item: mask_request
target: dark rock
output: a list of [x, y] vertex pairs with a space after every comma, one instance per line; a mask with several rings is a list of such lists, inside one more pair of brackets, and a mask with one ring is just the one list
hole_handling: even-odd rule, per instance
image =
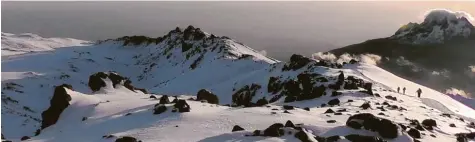
[[338, 112], [334, 113], [334, 115], [342, 115], [342, 113], [341, 112]]
[[383, 115], [384, 117], [385, 114], [381, 112], [377, 114], [379, 115]]
[[298, 132], [293, 136], [295, 137], [301, 141], [302, 142], [312, 142], [310, 139], [310, 138], [307, 133], [306, 133], [302, 130]]
[[338, 98], [330, 100], [327, 104], [331, 106], [340, 104], [340, 100]]
[[331, 109], [327, 109], [324, 113], [326, 114], [327, 113], [333, 113], [335, 112]]
[[282, 107], [286, 110], [293, 110], [294, 108], [294, 106], [285, 105]]
[[349, 117], [346, 123], [347, 126], [352, 128], [359, 129], [362, 127], [368, 130], [378, 132], [381, 137], [386, 138], [392, 139], [397, 137], [398, 133], [398, 126], [389, 120], [377, 117], [369, 113], [360, 113]]
[[289, 120], [285, 123], [284, 127], [290, 127], [294, 128], [296, 126]]
[[310, 108], [308, 107], [306, 107], [302, 109], [305, 109], [303, 110], [310, 111]]
[[105, 135], [103, 136], [102, 137], [102, 138], [107, 139], [114, 138], [116, 136], [112, 135]]
[[414, 126], [417, 130], [424, 131], [424, 129], [420, 123], [418, 122], [420, 121], [418, 121], [414, 119], [415, 120], [408, 120], [410, 121], [410, 125]]
[[206, 100], [208, 103], [213, 104], [219, 104], [219, 100], [217, 96], [209, 91], [205, 89], [202, 89], [198, 91], [197, 96], [197, 101]]
[[369, 108], [371, 108], [371, 106], [369, 102], [367, 102], [365, 103], [359, 107], [365, 110]]
[[261, 135], [261, 131], [260, 130], [256, 130], [254, 131], [252, 136], [260, 136]]
[[82, 120], [83, 121], [87, 120], [87, 117], [83, 117]]
[[46, 111], [42, 112], [42, 122], [41, 129], [43, 129], [50, 126], [54, 124], [58, 121], [59, 118], [61, 113], [70, 105], [68, 101], [71, 101], [71, 97], [67, 92], [65, 88], [72, 88], [71, 85], [64, 84], [56, 87], [52, 98], [50, 101], [50, 106]]
[[343, 94], [341, 92], [333, 91], [331, 95], [331, 96], [335, 97], [333, 96], [339, 96]]
[[452, 123], [453, 124], [449, 124], [450, 127], [456, 127], [456, 125]]
[[119, 138], [114, 141], [116, 142], [139, 142], [136, 138], [128, 136], [124, 136], [124, 137]]
[[323, 142], [338, 142], [339, 140], [340, 138], [341, 140], [340, 136], [329, 136], [331, 137], [324, 138], [323, 141], [321, 140], [320, 138], [321, 141], [318, 141], [320, 142], [322, 141]]
[[430, 134], [430, 136], [435, 138], [437, 137], [433, 134]]
[[378, 137], [370, 136], [366, 136], [354, 134], [350, 134], [350, 135], [345, 136], [346, 139], [352, 142], [385, 142], [387, 141]]
[[246, 107], [252, 107], [254, 104], [251, 102], [256, 93], [261, 87], [260, 85], [252, 83], [251, 86], [247, 85], [238, 90], [237, 92], [232, 95], [232, 101], [234, 105], [240, 106], [242, 105]]
[[246, 130], [238, 125], [235, 125], [232, 130], [232, 132], [239, 131], [241, 131]]
[[152, 95], [148, 98], [155, 99], [157, 99], [156, 96]]
[[30, 139], [30, 137], [28, 136], [23, 136], [23, 138], [22, 136], [20, 140], [23, 141]]
[[286, 96], [285, 100], [284, 98], [284, 103], [295, 102], [297, 100], [296, 96]]
[[311, 63], [311, 59], [308, 58], [301, 55], [295, 54], [294, 53], [291, 57], [289, 62], [285, 64], [283, 68], [282, 67], [282, 71], [297, 70], [303, 67], [309, 63], [310, 61]]
[[279, 137], [283, 135], [284, 135], [284, 130], [282, 129], [284, 126], [284, 125], [280, 123], [277, 123], [273, 124], [264, 130], [264, 136]]
[[167, 109], [167, 107], [163, 105], [156, 105], [154, 109], [153, 115], [154, 114], [160, 114], [166, 111]]
[[286, 110], [285, 109], [283, 113], [289, 113], [290, 115], [290, 112]]
[[416, 138], [421, 138], [421, 134], [420, 133], [417, 129], [412, 128], [407, 132], [411, 137]]
[[159, 103], [160, 104], [169, 104], [170, 102], [168, 96], [169, 95], [164, 95], [160, 98]]
[[350, 99], [346, 102], [354, 102], [354, 101]]
[[381, 97], [381, 95], [377, 93], [375, 93], [374, 96], [379, 97]]
[[387, 96], [385, 96], [385, 98], [390, 100], [397, 101], [397, 98], [389, 95]]
[[336, 120], [328, 120], [327, 123], [336, 123]]
[[433, 130], [433, 127], [437, 127], [437, 124], [435, 120], [431, 119], [426, 119], [422, 121], [422, 126], [427, 129], [429, 130]]
[[100, 72], [96, 73], [90, 76], [89, 79], [88, 85], [91, 90], [95, 92], [95, 91], [99, 91], [100, 89], [101, 88], [106, 86], [106, 84], [103, 80], [104, 78], [105, 80], [108, 76], [109, 75], [104, 72]]
[[177, 103], [174, 104], [174, 106], [177, 110], [178, 108], [178, 112], [190, 112], [191, 107], [190, 109], [190, 107], [185, 100], [178, 100]]
[[337, 112], [347, 112], [347, 109], [344, 108], [342, 109], [337, 110]]
[[444, 113], [440, 115], [446, 117], [451, 118], [451, 115], [446, 113]]
[[256, 102], [256, 106], [263, 106], [268, 104], [269, 103], [266, 99], [265, 97], [264, 97], [260, 99]]

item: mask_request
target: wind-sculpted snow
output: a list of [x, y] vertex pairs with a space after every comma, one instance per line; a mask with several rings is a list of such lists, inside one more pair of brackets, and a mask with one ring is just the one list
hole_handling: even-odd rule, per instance
[[[475, 130], [470, 124], [473, 120], [475, 111], [452, 99], [436, 91], [400, 78], [377, 67], [354, 60], [347, 63], [337, 63], [323, 60], [319, 61], [300, 55], [294, 55], [288, 64], [267, 57], [235, 40], [206, 33], [200, 29], [191, 26], [183, 30], [178, 28], [161, 37], [131, 36], [108, 40], [92, 45], [87, 45], [58, 48], [49, 52], [41, 52], [5, 57], [2, 61], [2, 86], [2, 134], [9, 140], [18, 141], [24, 136], [31, 137], [30, 141], [79, 141], [111, 141], [129, 139], [148, 141], [219, 141], [308, 141], [340, 139], [340, 141], [375, 140], [398, 142], [412, 141], [415, 137], [421, 141], [454, 141], [457, 133], [465, 133]], [[52, 106], [50, 102], [55, 95], [55, 85], [70, 84], [73, 89], [63, 89], [70, 97], [68, 104], [61, 112], [56, 122], [40, 131], [42, 119], [41, 113]], [[356, 129], [346, 124], [350, 116], [369, 113], [378, 118], [374, 124], [383, 124], [395, 129], [390, 134], [370, 126], [369, 120], [362, 129]], [[438, 122], [430, 131], [422, 128], [420, 137], [415, 136], [415, 131], [410, 128], [419, 126], [411, 124], [415, 118], [419, 123], [426, 119], [432, 119]], [[397, 86], [408, 88], [405, 96], [394, 91]], [[422, 100], [413, 96], [417, 88], [423, 88]], [[294, 125], [287, 124], [282, 127], [273, 124], [287, 122], [289, 119]], [[232, 132], [235, 125], [240, 126], [243, 130]], [[143, 88], [148, 91], [138, 91], [137, 87]], [[433, 99], [428, 102], [425, 98]]]

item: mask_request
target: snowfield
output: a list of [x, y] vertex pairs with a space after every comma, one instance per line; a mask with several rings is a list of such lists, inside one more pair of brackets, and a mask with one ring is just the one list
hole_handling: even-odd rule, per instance
[[[252, 49], [231, 39], [206, 33], [197, 28], [189, 27], [184, 30], [176, 29], [160, 38], [136, 37], [126, 37], [108, 40], [93, 44], [84, 44], [76, 42], [60, 42], [59, 46], [44, 49], [42, 43], [36, 40], [40, 37], [32, 36], [16, 44], [25, 43], [39, 45], [37, 49], [14, 49], [26, 54], [11, 56], [4, 53], [4, 43], [14, 42], [14, 35], [2, 34], [2, 134], [8, 140], [19, 141], [27, 135], [32, 142], [85, 142], [115, 141], [126, 135], [146, 142], [153, 141], [174, 142], [275, 141], [305, 141], [296, 136], [308, 136], [308, 141], [316, 141], [333, 136], [340, 136], [340, 142], [350, 141], [348, 135], [355, 134], [392, 142], [410, 142], [415, 140], [413, 133], [409, 134], [409, 128], [418, 127], [410, 124], [413, 119], [422, 122], [427, 119], [432, 119], [437, 122], [436, 126], [421, 128], [419, 141], [449, 142], [457, 139], [456, 133], [467, 133], [475, 131], [470, 123], [475, 121], [475, 110], [439, 92], [398, 77], [376, 66], [357, 62], [345, 64], [328, 64], [298, 55], [293, 55], [290, 62], [286, 63], [267, 57]], [[396, 135], [392, 138], [387, 138], [378, 130], [355, 129], [347, 123], [351, 116], [369, 112], [377, 117], [390, 121], [395, 127]], [[58, 97], [58, 90], [65, 90], [65, 95], [70, 97], [69, 104], [60, 114], [57, 122], [41, 130], [42, 122], [42, 112], [53, 106], [53, 98]], [[102, 78], [103, 86], [97, 92], [90, 89], [94, 73], [112, 71], [126, 78], [117, 82], [112, 76]], [[172, 112], [179, 109], [176, 102], [157, 105], [164, 95], [170, 96], [169, 101], [175, 96], [180, 100], [185, 100], [191, 108], [189, 112]], [[296, 127], [283, 127], [278, 130], [285, 132], [275, 137], [266, 136], [264, 130], [275, 123], [286, 124], [289, 119]], [[213, 104], [198, 100], [197, 92], [204, 88], [219, 98], [219, 104]], [[372, 85], [369, 89], [360, 86], [350, 89], [346, 87], [353, 79]], [[146, 92], [130, 89], [126, 80], [130, 80], [136, 88], [145, 88]], [[345, 83], [334, 90], [331, 86], [338, 83], [341, 75]], [[423, 89], [422, 98], [416, 98], [415, 91], [419, 88]], [[407, 87], [406, 94], [396, 92], [396, 87]], [[232, 132], [234, 125], [238, 125], [246, 130]], [[313, 97], [306, 96], [309, 82]], [[159, 106], [167, 109], [155, 115]], [[62, 84], [69, 84], [73, 88], [57, 87]], [[316, 93], [320, 85], [324, 88], [322, 92]], [[360, 107], [366, 103], [370, 105], [367, 109]], [[262, 130], [257, 137], [255, 130]], [[258, 106], [261, 101], [270, 102]]]

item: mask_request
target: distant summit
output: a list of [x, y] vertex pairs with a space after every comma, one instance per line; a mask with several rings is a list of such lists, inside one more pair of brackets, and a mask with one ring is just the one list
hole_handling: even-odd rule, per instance
[[433, 10], [427, 13], [424, 20], [422, 23], [409, 23], [405, 25], [398, 29], [394, 35], [389, 38], [394, 39], [404, 43], [417, 44], [430, 44], [443, 43], [449, 40], [460, 38], [466, 38], [475, 37], [475, 27], [468, 21], [473, 19], [469, 14], [462, 12], [455, 12], [441, 9], [437, 10]]

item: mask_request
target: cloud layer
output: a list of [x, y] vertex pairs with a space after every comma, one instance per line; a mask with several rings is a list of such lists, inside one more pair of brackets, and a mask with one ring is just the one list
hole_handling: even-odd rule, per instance
[[378, 64], [381, 60], [381, 58], [379, 55], [371, 54], [349, 55], [351, 54], [346, 53], [341, 55], [338, 57], [331, 53], [328, 53], [318, 52], [313, 54], [312, 53], [312, 58], [318, 60], [325, 60], [327, 61], [339, 63], [348, 62], [353, 59], [361, 62], [362, 63], [370, 64], [374, 65]]

